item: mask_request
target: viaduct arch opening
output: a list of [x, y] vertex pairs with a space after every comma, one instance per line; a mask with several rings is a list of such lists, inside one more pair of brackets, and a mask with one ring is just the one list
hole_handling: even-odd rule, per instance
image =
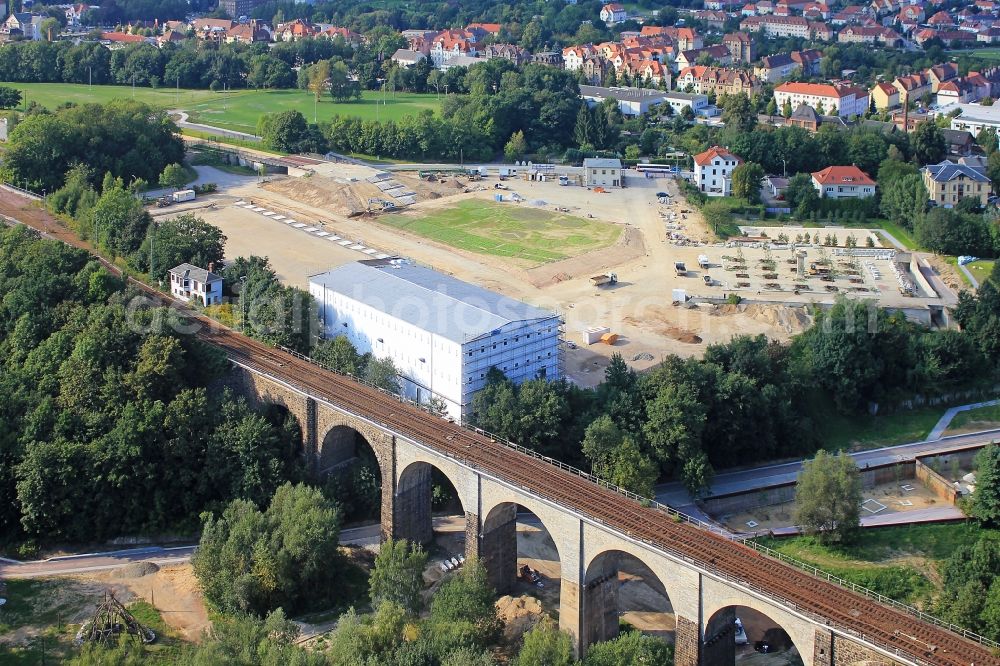
[[583, 646], [616, 638], [623, 628], [631, 628], [662, 638], [671, 644], [675, 643], [676, 617], [673, 604], [663, 583], [653, 570], [635, 555], [620, 550], [609, 550], [601, 553], [591, 561], [587, 568], [582, 594], [584, 611], [581, 630]]
[[745, 662], [765, 666], [802, 666], [803, 661], [798, 648], [786, 630], [778, 623], [762, 611], [745, 606], [731, 605], [718, 609], [706, 622], [703, 643], [703, 663], [721, 666], [732, 666]]
[[382, 502], [383, 477], [380, 462], [373, 447], [359, 431], [347, 425], [335, 425], [324, 436], [320, 446], [316, 467], [318, 478], [324, 482], [326, 495], [336, 498], [342, 509], [345, 523], [361, 523], [379, 519]]
[[480, 531], [478, 548], [479, 556], [487, 571], [489, 581], [498, 595], [527, 593], [539, 599], [546, 611], [558, 609], [560, 604], [562, 571], [560, 554], [549, 530], [538, 516], [522, 505], [511, 502], [503, 502], [494, 506], [487, 514]]
[[[437, 536], [446, 536], [455, 543], [448, 541], [442, 544], [444, 549], [459, 554], [465, 549], [465, 510], [460, 496], [454, 484], [442, 470], [428, 462], [413, 462], [403, 469], [396, 484], [393, 506], [395, 538], [427, 545]], [[435, 514], [442, 517], [460, 515], [460, 519], [441, 525], [441, 529], [435, 530]]]

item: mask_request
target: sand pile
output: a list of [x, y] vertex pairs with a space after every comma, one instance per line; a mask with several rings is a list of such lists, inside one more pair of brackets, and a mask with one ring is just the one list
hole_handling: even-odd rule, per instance
[[263, 189], [276, 192], [312, 206], [323, 208], [339, 214], [346, 215], [367, 210], [369, 198], [386, 198], [375, 185], [362, 181], [343, 183], [328, 177], [315, 175], [308, 178], [287, 178], [275, 180], [261, 185]]
[[786, 333], [793, 334], [801, 333], [810, 327], [812, 323], [812, 318], [805, 307], [784, 306], [780, 305], [740, 304], [741, 305], [723, 304], [725, 305], [714, 306], [709, 310], [710, 314], [716, 316], [735, 314], [739, 313], [761, 322], [783, 329]]
[[121, 579], [131, 579], [140, 578], [157, 572], [160, 570], [159, 566], [152, 562], [144, 561], [139, 562], [133, 562], [116, 569], [112, 573], [113, 577]]
[[542, 607], [540, 601], [533, 597], [526, 595], [515, 597], [505, 595], [497, 600], [495, 604], [500, 618], [503, 622], [505, 638], [510, 641], [519, 640], [521, 636], [535, 626], [542, 617]]

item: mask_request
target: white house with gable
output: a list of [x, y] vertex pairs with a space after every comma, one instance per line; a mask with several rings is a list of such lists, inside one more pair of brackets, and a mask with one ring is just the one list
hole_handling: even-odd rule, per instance
[[732, 189], [731, 175], [734, 169], [742, 163], [742, 159], [731, 153], [728, 149], [717, 146], [713, 146], [706, 151], [694, 156], [694, 184], [702, 192], [709, 196], [730, 196]]

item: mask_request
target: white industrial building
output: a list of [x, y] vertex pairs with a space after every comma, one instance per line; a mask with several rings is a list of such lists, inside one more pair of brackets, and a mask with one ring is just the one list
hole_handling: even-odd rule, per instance
[[404, 396], [425, 403], [435, 396], [446, 405], [449, 416], [464, 420], [471, 416], [473, 395], [485, 386], [487, 372], [494, 366], [516, 383], [535, 378], [558, 379], [562, 376], [559, 349], [562, 320], [558, 315], [400, 259], [385, 259], [354, 262], [310, 278], [310, 292], [318, 304], [325, 334], [329, 339], [344, 334], [360, 353], [369, 353], [379, 358], [391, 357], [399, 373]]

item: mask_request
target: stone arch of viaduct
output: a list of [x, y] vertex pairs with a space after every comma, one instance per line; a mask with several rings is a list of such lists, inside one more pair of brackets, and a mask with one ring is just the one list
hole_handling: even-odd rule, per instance
[[[714, 666], [733, 662], [732, 606], [754, 608], [778, 623], [787, 632], [807, 666], [828, 666], [912, 664], [839, 633], [754, 591], [743, 588], [675, 556], [616, 531], [503, 480], [488, 475], [434, 449], [389, 431], [383, 426], [313, 398], [277, 381], [236, 367], [227, 384], [257, 405], [271, 403], [284, 406], [298, 419], [303, 431], [303, 453], [313, 473], [320, 474], [322, 462], [346, 458], [345, 433], [359, 434], [375, 453], [382, 476], [382, 538], [402, 538], [426, 544], [432, 537], [431, 506], [431, 468], [439, 470], [454, 485], [466, 519], [466, 556], [480, 558], [499, 592], [508, 589], [516, 577], [516, 507], [523, 507], [537, 517], [557, 547], [561, 574], [559, 626], [573, 636], [579, 653], [592, 643], [615, 636], [618, 626], [614, 590], [614, 565], [607, 565], [606, 553], [619, 552], [633, 557], [654, 574], [670, 602], [676, 617], [675, 658], [676, 666]], [[323, 447], [338, 447], [341, 453], [324, 457]]]

